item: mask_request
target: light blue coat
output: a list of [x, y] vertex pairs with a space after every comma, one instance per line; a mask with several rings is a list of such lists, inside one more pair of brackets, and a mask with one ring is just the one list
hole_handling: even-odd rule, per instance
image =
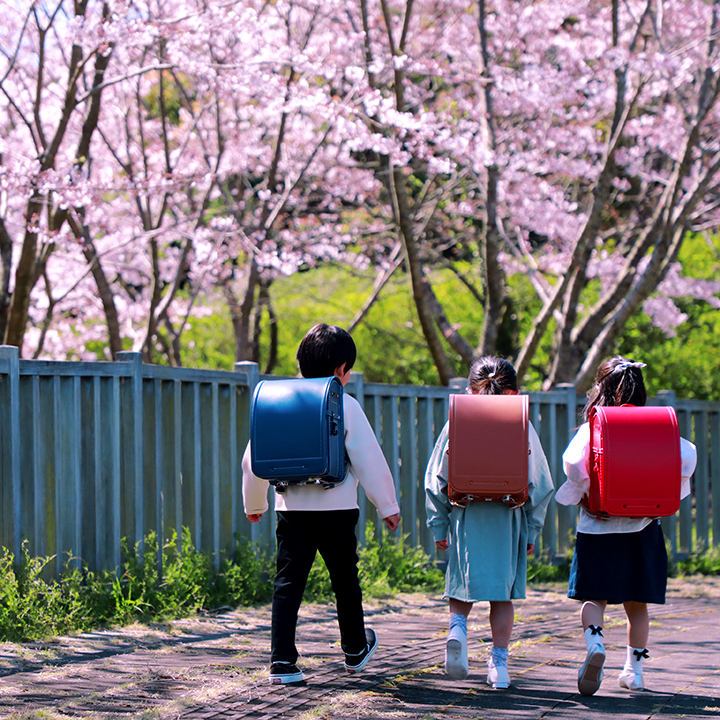
[[527, 566], [527, 544], [535, 544], [544, 523], [547, 508], [554, 490], [551, 474], [538, 436], [533, 426], [529, 425], [529, 500], [520, 508], [513, 509], [500, 502], [470, 502], [463, 508], [452, 505], [447, 495], [448, 475], [448, 424], [446, 424], [436, 443], [426, 471], [425, 480], [427, 523], [436, 542], [448, 539], [446, 583], [444, 596], [466, 602], [491, 601], [506, 601], [525, 597]]

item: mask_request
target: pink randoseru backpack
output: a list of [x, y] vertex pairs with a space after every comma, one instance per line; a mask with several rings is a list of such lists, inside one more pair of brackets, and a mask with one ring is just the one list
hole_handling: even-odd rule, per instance
[[448, 495], [451, 502], [460, 506], [472, 501], [498, 501], [519, 505], [528, 500], [528, 465], [529, 443], [528, 438], [529, 404], [527, 395], [466, 395], [450, 395], [448, 455], [449, 461]]

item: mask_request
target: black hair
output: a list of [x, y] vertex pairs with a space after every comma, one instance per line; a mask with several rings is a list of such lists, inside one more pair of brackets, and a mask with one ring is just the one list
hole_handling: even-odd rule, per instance
[[593, 407], [600, 406], [619, 406], [625, 404], [631, 404], [637, 406], [645, 406], [647, 399], [647, 392], [644, 382], [641, 364], [620, 356], [614, 356], [601, 364], [597, 372], [594, 385], [588, 393], [588, 400], [583, 412], [583, 417], [587, 421]]
[[301, 375], [306, 378], [312, 378], [329, 377], [334, 375], [336, 369], [344, 364], [346, 372], [353, 367], [357, 354], [355, 343], [349, 333], [340, 327], [321, 323], [315, 325], [306, 333], [297, 350], [296, 357]]
[[517, 374], [512, 364], [508, 361], [497, 357], [485, 356], [474, 361], [470, 369], [468, 377], [468, 393], [475, 391], [479, 394], [488, 395], [502, 395], [509, 391], [518, 391]]

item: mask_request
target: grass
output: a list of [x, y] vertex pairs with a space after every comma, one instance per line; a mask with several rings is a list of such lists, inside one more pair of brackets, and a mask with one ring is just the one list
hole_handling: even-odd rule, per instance
[[[189, 531], [184, 529], [179, 553], [174, 534], [162, 546], [163, 568], [161, 575], [154, 561], [157, 552], [158, 537], [151, 533], [145, 540], [145, 557], [153, 561], [144, 562], [136, 549], [124, 543], [120, 572], [94, 572], [85, 567], [78, 568], [77, 559], [67, 557], [62, 575], [50, 579], [49, 566], [54, 565], [54, 557], [32, 558], [25, 543], [20, 564], [15, 564], [12, 552], [0, 548], [0, 641], [33, 641], [76, 632], [140, 622], [159, 622], [218, 610], [267, 602], [272, 596], [273, 559], [256, 553], [248, 542], [238, 542], [234, 557], [223, 559], [218, 570], [213, 568], [212, 558], [196, 550]], [[412, 547], [406, 538], [386, 536], [381, 544], [376, 538], [370, 522], [366, 529], [366, 545], [359, 552], [359, 576], [365, 597], [384, 597], [406, 592], [442, 592], [445, 576], [421, 549]], [[720, 575], [720, 548], [713, 548], [680, 561], [669, 563], [669, 575], [681, 577], [691, 575]], [[558, 565], [545, 556], [528, 558], [528, 584], [560, 583], [568, 580], [571, 557], [569, 552]], [[319, 556], [311, 569], [304, 596], [306, 601], [324, 602], [333, 599], [329, 573]]]
[[532, 555], [528, 557], [527, 583], [531, 584], [540, 584], [556, 582], [565, 582], [569, 579], [570, 567], [572, 559], [572, 551], [568, 551], [559, 563], [550, 561], [548, 553], [541, 554], [539, 557]]
[[690, 555], [688, 558], [674, 562], [671, 561], [669, 565], [669, 574], [672, 576], [682, 577], [690, 575], [698, 575], [713, 576], [720, 575], [720, 546], [716, 546], [701, 552]]
[[145, 540], [146, 563], [135, 549], [123, 543], [122, 566], [117, 574], [111, 571], [93, 572], [84, 567], [78, 568], [76, 560], [67, 557], [61, 577], [47, 580], [46, 566], [54, 561], [53, 557], [36, 558], [29, 555], [27, 544], [23, 545], [21, 563], [15, 564], [11, 551], [4, 549], [0, 555], [0, 585], [3, 589], [0, 605], [0, 641], [39, 640], [58, 635], [104, 627], [124, 625], [137, 621], [171, 620], [222, 607], [254, 604], [268, 599], [271, 595], [270, 564], [267, 558], [255, 554], [248, 543], [239, 543], [234, 557], [223, 561], [218, 571], [213, 569], [210, 557], [196, 551], [189, 530], [184, 530], [182, 540], [182, 552], [177, 552], [177, 537], [173, 534], [163, 545], [163, 568], [161, 576], [154, 561], [157, 550], [157, 536], [152, 532]]
[[[122, 565], [118, 573], [108, 571], [94, 572], [85, 567], [78, 568], [76, 559], [68, 557], [60, 577], [50, 579], [47, 567], [53, 563], [54, 557], [31, 558], [26, 542], [23, 546], [21, 562], [16, 565], [11, 551], [3, 548], [0, 554], [0, 641], [32, 641], [75, 632], [142, 622], [165, 621], [207, 612], [267, 602], [272, 595], [273, 559], [256, 553], [248, 542], [238, 542], [234, 556], [223, 560], [218, 570], [214, 570], [211, 558], [195, 549], [189, 530], [184, 529], [180, 553], [177, 549], [177, 537], [173, 534], [162, 545], [162, 575], [154, 562], [158, 547], [158, 538], [153, 532], [144, 540], [146, 562], [136, 549], [123, 542]], [[376, 597], [404, 592], [436, 592], [442, 587], [443, 576], [421, 550], [410, 547], [406, 538], [386, 538], [381, 545], [374, 537], [372, 527], [368, 526], [365, 548], [360, 550], [358, 568], [365, 597]], [[329, 576], [323, 562], [317, 558], [306, 587], [305, 600], [324, 601], [333, 597]]]
[[[444, 585], [444, 573], [435, 566], [422, 549], [413, 547], [407, 542], [407, 538], [394, 538], [386, 534], [381, 544], [375, 537], [373, 524], [369, 522], [366, 528], [366, 545], [359, 552], [358, 570], [364, 597], [381, 597], [396, 594], [400, 592], [440, 592]], [[320, 602], [332, 599], [333, 595], [328, 571], [320, 558], [316, 557], [306, 587], [304, 600]]]

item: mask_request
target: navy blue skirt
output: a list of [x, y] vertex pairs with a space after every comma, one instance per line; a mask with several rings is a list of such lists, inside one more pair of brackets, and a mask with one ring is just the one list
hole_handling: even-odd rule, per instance
[[568, 597], [579, 600], [602, 600], [615, 604], [631, 601], [664, 605], [667, 582], [667, 553], [662, 528], [659, 520], [654, 520], [640, 532], [600, 534], [577, 533], [569, 581]]

